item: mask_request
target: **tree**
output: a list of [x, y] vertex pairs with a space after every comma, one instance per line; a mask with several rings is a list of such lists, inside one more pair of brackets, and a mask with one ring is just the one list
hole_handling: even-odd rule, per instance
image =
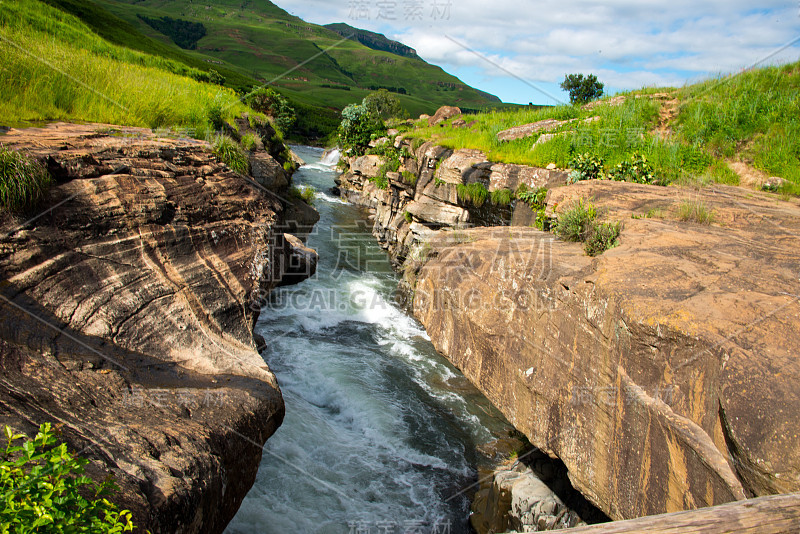
[[394, 117], [401, 117], [405, 112], [397, 98], [385, 89], [380, 89], [371, 93], [364, 98], [362, 103], [370, 114], [375, 117], [385, 120]]
[[603, 93], [604, 84], [598, 81], [597, 77], [591, 73], [586, 77], [582, 74], [568, 74], [560, 85], [562, 89], [568, 92], [570, 96], [570, 102], [573, 104], [583, 104], [601, 97]]
[[380, 117], [376, 116], [369, 112], [366, 105], [362, 101], [362, 104], [349, 104], [342, 112], [343, 119], [339, 128], [339, 138], [342, 149], [357, 155], [363, 154], [372, 139], [386, 134], [386, 127]]

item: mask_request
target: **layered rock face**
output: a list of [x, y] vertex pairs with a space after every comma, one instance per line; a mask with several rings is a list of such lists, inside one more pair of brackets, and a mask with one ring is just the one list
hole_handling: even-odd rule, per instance
[[122, 489], [114, 502], [133, 511], [136, 527], [153, 532], [221, 532], [237, 510], [255, 478], [264, 442], [281, 423], [285, 409], [276, 380], [259, 354], [252, 332], [259, 305], [273, 287], [314, 274], [316, 254], [283, 230], [291, 223], [303, 229], [316, 220], [286, 221], [289, 204], [278, 195], [289, 184], [284, 175], [266, 174], [272, 158], [263, 149], [252, 155], [264, 163], [258, 181], [275, 184], [276, 193], [218, 163], [207, 143], [186, 139], [155, 138], [148, 130], [57, 124], [41, 130], [12, 130], [1, 141], [44, 162], [58, 181], [39, 210], [16, 218], [4, 217], [0, 231], [0, 266], [2, 274], [0, 341], [3, 375], [0, 391], [0, 422], [31, 435], [42, 421], [54, 422], [71, 448], [92, 461], [87, 471], [100, 480], [110, 471]]
[[[800, 206], [738, 188], [717, 186], [699, 190], [596, 181], [552, 188], [547, 198], [550, 215], [579, 198], [591, 199], [605, 218], [624, 223], [619, 246], [594, 259], [586, 256], [579, 244], [560, 242], [551, 235], [528, 227], [532, 221], [519, 201], [510, 207], [512, 217], [494, 215], [513, 228], [467, 228], [471, 223], [486, 224], [493, 220], [448, 193], [449, 184], [479, 179], [492, 188], [499, 187], [497, 167], [482, 160], [482, 154], [423, 145], [403, 168], [419, 171], [416, 186], [391, 176], [388, 190], [379, 190], [362, 175], [350, 174], [340, 179], [344, 194], [376, 209], [375, 232], [404, 274], [414, 314], [422, 321], [438, 350], [458, 366], [535, 446], [566, 463], [572, 484], [614, 520], [702, 507], [755, 496], [800, 491], [800, 442], [796, 429], [800, 414], [800, 398], [795, 386], [800, 380], [800, 254]], [[677, 220], [681, 203], [701, 203], [716, 216], [712, 226]], [[509, 173], [509, 189], [520, 176], [543, 176], [544, 170], [521, 168]], [[559, 185], [563, 172], [526, 185]], [[419, 202], [435, 206], [434, 210], [418, 210]]]

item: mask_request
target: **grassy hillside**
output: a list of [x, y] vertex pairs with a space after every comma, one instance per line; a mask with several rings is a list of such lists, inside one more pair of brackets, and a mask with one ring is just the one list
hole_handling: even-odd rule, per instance
[[90, 27], [76, 17], [37, 0], [18, 0], [13, 3], [3, 2], [0, 6], [0, 66], [0, 85], [3, 97], [0, 101], [0, 118], [6, 125], [28, 121], [75, 120], [152, 127], [178, 127], [193, 128], [199, 136], [208, 126], [209, 113], [213, 109], [220, 110], [224, 117], [230, 118], [246, 109], [231, 90], [195, 80], [202, 72], [174, 59], [146, 54], [110, 43], [92, 31]]
[[[654, 167], [660, 179], [666, 182], [680, 181], [696, 183], [715, 182], [737, 184], [741, 178], [729, 165], [741, 163], [767, 176], [777, 176], [790, 181], [783, 188], [784, 192], [796, 194], [800, 191], [800, 63], [765, 68], [721, 78], [682, 88], [651, 89], [632, 92], [621, 98], [606, 98], [594, 109], [566, 106], [516, 111], [503, 111], [463, 116], [467, 122], [477, 121], [471, 128], [429, 127], [422, 123], [408, 135], [434, 140], [452, 148], [476, 148], [484, 151], [491, 161], [544, 166], [554, 162], [561, 168], [568, 168], [575, 154], [588, 154], [602, 158], [608, 169], [630, 159], [633, 154], [643, 154]], [[551, 140], [534, 145], [538, 136], [507, 142], [497, 141], [498, 131], [546, 119], [579, 119], [551, 133], [562, 133]], [[582, 122], [591, 117], [600, 117], [593, 122]]]
[[181, 52], [206, 61], [218, 61], [243, 75], [258, 79], [263, 82], [274, 81], [275, 87], [306, 96], [305, 101], [323, 106], [341, 108], [358, 98], [357, 94], [346, 94], [348, 90], [367, 90], [371, 87], [405, 88], [408, 96], [400, 98], [411, 113], [431, 112], [441, 105], [452, 104], [468, 108], [479, 109], [499, 103], [496, 98], [470, 87], [442, 70], [415, 57], [405, 57], [386, 51], [374, 50], [356, 41], [349, 41], [329, 29], [302, 21], [269, 2], [243, 2], [239, 0], [215, 0], [197, 4], [189, 0], [96, 0], [106, 9], [135, 27], [140, 32], [164, 43], [171, 43], [169, 37], [156, 31], [144, 22], [141, 17], [156, 18], [166, 16], [194, 23], [202, 23], [207, 34], [197, 41], [196, 50]]
[[385, 35], [356, 28], [344, 23], [334, 23], [323, 26], [341, 35], [357, 41], [374, 50], [383, 51], [406, 57], [416, 58], [418, 57], [414, 49], [396, 41], [388, 39]]

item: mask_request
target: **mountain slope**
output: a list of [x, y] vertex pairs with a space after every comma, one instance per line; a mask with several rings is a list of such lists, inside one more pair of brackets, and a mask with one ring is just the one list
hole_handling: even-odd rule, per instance
[[356, 28], [344, 23], [335, 23], [323, 26], [343, 36], [357, 41], [374, 50], [389, 52], [400, 56], [412, 58], [418, 58], [416, 51], [412, 48], [407, 46], [402, 43], [388, 39], [385, 35]]
[[[375, 50], [355, 41], [344, 40], [339, 34], [327, 28], [305, 22], [267, 1], [210, 0], [201, 4], [186, 0], [95, 0], [100, 5], [126, 21], [139, 32], [195, 59], [235, 71], [242, 76], [256, 79], [262, 83], [270, 82], [288, 96], [308, 104], [340, 109], [349, 103], [359, 100], [374, 88], [382, 87], [406, 90], [406, 95], [399, 95], [402, 104], [413, 114], [433, 111], [441, 105], [449, 104], [474, 109], [484, 108], [499, 103], [499, 99], [470, 87], [438, 67], [427, 63], [416, 57], [407, 57], [383, 50]], [[160, 19], [165, 16], [192, 24], [201, 23], [207, 34], [196, 41], [196, 50], [180, 50], [167, 35], [160, 33], [146, 23], [146, 19]]]

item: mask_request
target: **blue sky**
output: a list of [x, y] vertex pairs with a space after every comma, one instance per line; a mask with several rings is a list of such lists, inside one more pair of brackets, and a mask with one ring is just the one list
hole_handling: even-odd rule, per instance
[[800, 60], [800, 0], [762, 0], [758, 2], [734, 0], [607, 0], [603, 2], [580, 0], [379, 0], [276, 0], [277, 5], [312, 23], [340, 22], [382, 33], [415, 48], [423, 59], [440, 66], [471, 85], [499, 96], [504, 102], [550, 104], [568, 99], [558, 86], [566, 73], [595, 73], [606, 85], [607, 93], [647, 86], [679, 86], [719, 74], [734, 72], [753, 66]]

